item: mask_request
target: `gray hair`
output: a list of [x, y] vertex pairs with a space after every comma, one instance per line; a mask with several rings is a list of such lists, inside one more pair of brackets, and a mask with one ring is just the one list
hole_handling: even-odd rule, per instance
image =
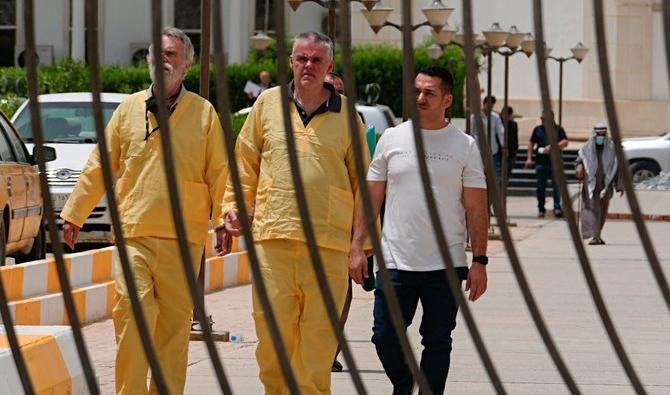
[[298, 42], [301, 41], [305, 41], [320, 44], [327, 48], [330, 60], [334, 60], [334, 44], [332, 40], [326, 35], [319, 32], [312, 31], [310, 32], [304, 32], [299, 34], [295, 36], [292, 49], [292, 53], [294, 52]]
[[[189, 37], [181, 30], [175, 27], [166, 27], [161, 31], [161, 36], [173, 37], [179, 39], [183, 43], [185, 51], [185, 56], [188, 61], [192, 61], [194, 57], [194, 47]], [[147, 58], [148, 64], [150, 59], [153, 55], [153, 42], [149, 47], [149, 52]]]

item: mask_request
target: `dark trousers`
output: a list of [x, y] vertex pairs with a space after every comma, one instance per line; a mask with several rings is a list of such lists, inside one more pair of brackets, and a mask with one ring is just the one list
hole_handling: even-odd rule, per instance
[[[406, 329], [411, 324], [419, 301], [422, 303], [423, 315], [419, 331], [422, 337], [423, 350], [420, 365], [433, 393], [436, 395], [444, 393], [450, 362], [450, 354], [452, 347], [451, 333], [455, 327], [458, 308], [447, 283], [444, 270], [421, 272], [414, 272], [389, 269], [391, 280], [399, 301]], [[381, 285], [381, 277], [378, 274], [375, 295], [373, 335], [372, 341], [375, 345], [377, 353], [386, 373], [394, 387], [393, 395], [412, 394], [413, 378], [400, 347], [398, 338], [393, 327]]]
[[538, 210], [541, 212], [545, 212], [545, 204], [547, 180], [551, 178], [552, 184], [553, 206], [554, 210], [561, 210], [560, 194], [555, 176], [550, 165], [536, 163], [535, 169], [537, 180], [537, 190], [536, 192], [538, 204]]

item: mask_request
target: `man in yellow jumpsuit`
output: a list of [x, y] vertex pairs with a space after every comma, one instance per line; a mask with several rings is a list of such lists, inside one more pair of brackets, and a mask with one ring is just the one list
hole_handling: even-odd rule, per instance
[[[264, 279], [296, 379], [303, 394], [329, 394], [331, 366], [337, 343], [323, 304], [319, 286], [312, 269], [298, 210], [290, 168], [281, 107], [280, 89], [276, 87], [265, 91], [258, 97], [237, 140], [236, 149], [247, 210], [254, 206], [252, 231]], [[290, 113], [304, 185], [319, 251], [337, 307], [341, 312], [348, 286], [348, 261], [365, 262], [366, 258], [361, 242], [358, 249], [352, 250], [352, 239], [363, 237], [365, 224], [360, 218], [359, 191], [346, 108], [346, 98], [338, 94], [330, 84], [324, 84], [325, 77], [333, 69], [333, 42], [323, 34], [311, 32], [299, 34], [295, 39], [290, 62], [294, 77], [289, 88], [291, 94]], [[260, 303], [254, 292], [253, 312], [259, 341], [256, 354], [260, 369], [260, 378], [268, 395], [288, 394], [288, 390], [281, 373]], [[232, 185], [229, 181], [224, 198], [225, 222], [219, 223], [218, 248], [223, 253], [227, 252], [223, 229], [233, 236], [241, 232]], [[359, 121], [360, 147], [366, 147], [364, 127]], [[366, 165], [369, 161], [369, 153], [364, 149]]]
[[[171, 214], [160, 139], [163, 132], [158, 125], [153, 83], [149, 89], [131, 95], [118, 106], [105, 130], [112, 170], [118, 177], [115, 186], [124, 237], [145, 317], [170, 393], [175, 394], [184, 392], [192, 304], [179, 253], [177, 237]], [[176, 173], [191, 256], [197, 273], [204, 247], [210, 216], [218, 223], [221, 219], [221, 205], [227, 174], [227, 167], [221, 128], [217, 113], [209, 102], [184, 88], [182, 81], [192, 62], [194, 51], [190, 38], [176, 28], [165, 28], [162, 37], [162, 53], [170, 117], [169, 122]], [[119, 261], [115, 264], [116, 300], [113, 312], [117, 346], [116, 365], [116, 392], [122, 394], [147, 394], [146, 382], [148, 367], [132, 312]], [[64, 240], [70, 247], [74, 247], [80, 227], [101, 198], [104, 192], [99, 152], [94, 150], [61, 214], [64, 221]], [[152, 80], [155, 73], [153, 59], [148, 57]], [[156, 392], [153, 383], [150, 392]]]

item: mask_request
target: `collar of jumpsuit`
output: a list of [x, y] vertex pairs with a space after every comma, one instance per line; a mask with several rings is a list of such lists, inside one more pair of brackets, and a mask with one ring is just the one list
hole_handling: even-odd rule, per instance
[[311, 119], [320, 114], [330, 111], [338, 113], [341, 111], [341, 98], [335, 89], [333, 85], [326, 82], [322, 83], [324, 87], [329, 90], [331, 94], [329, 99], [322, 103], [313, 113], [308, 115], [305, 111], [295, 99], [293, 94], [295, 86], [294, 85], [294, 81], [289, 82], [289, 97], [294, 103], [297, 111], [300, 116], [304, 126], [308, 125]]

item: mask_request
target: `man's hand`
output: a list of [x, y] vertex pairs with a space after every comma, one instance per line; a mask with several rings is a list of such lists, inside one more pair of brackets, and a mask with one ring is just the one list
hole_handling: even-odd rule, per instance
[[533, 164], [532, 160], [529, 156], [525, 162], [524, 165], [525, 168], [532, 168]]
[[229, 236], [239, 237], [242, 231], [241, 226], [240, 219], [239, 221], [237, 210], [232, 210], [227, 212], [224, 218], [224, 227]]
[[63, 238], [65, 243], [70, 249], [74, 249], [78, 238], [80, 227], [76, 225], [64, 220], [63, 227]]
[[369, 274], [368, 273], [367, 257], [366, 253], [363, 249], [359, 248], [352, 248], [349, 255], [349, 276], [358, 284], [363, 284], [364, 280], [368, 278]]
[[576, 166], [575, 171], [575, 176], [580, 180], [582, 180], [584, 177], [584, 169], [583, 165], [580, 164]]
[[468, 298], [469, 301], [474, 302], [480, 297], [484, 294], [487, 288], [487, 274], [485, 265], [483, 265], [477, 262], [473, 262], [470, 268], [466, 282], [466, 291], [470, 291]]
[[226, 231], [225, 226], [220, 228], [216, 229], [216, 241], [215, 250], [218, 256], [222, 256], [227, 254], [231, 252], [232, 246], [233, 237]]

